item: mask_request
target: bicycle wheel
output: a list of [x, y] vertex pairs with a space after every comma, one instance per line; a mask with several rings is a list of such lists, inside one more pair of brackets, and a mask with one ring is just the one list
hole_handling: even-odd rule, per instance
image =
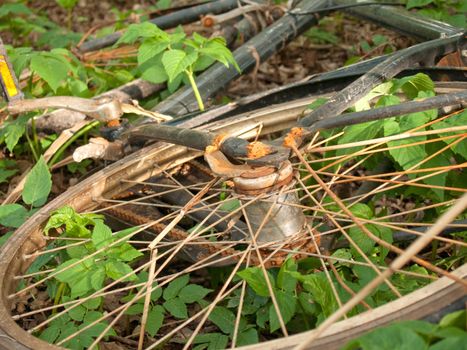
[[[394, 133], [390, 139], [372, 138], [359, 144], [337, 138], [342, 134], [323, 134], [315, 138], [279, 170], [262, 169], [253, 175], [247, 172], [232, 179], [214, 175], [202, 158], [203, 152], [161, 142], [145, 148], [107, 167], [70, 189], [38, 211], [11, 237], [2, 250], [0, 268], [2, 297], [0, 304], [1, 329], [0, 346], [6, 349], [32, 349], [87, 348], [114, 342], [121, 348], [187, 348], [197, 344], [209, 346], [212, 339], [225, 346], [235, 347], [258, 341], [267, 343], [268, 348], [291, 348], [313, 334], [313, 325], [299, 325], [305, 317], [316, 324], [337, 310], [363, 286], [382, 273], [407, 244], [392, 242], [395, 231], [414, 237], [433, 226], [440, 211], [446, 211], [465, 190], [460, 183], [446, 186], [439, 179], [449, 177], [459, 178], [465, 166], [452, 151], [465, 146], [466, 127], [455, 126], [463, 112], [424, 121], [407, 132]], [[414, 257], [415, 263], [397, 272], [313, 343], [312, 347], [336, 348], [349, 339], [376, 326], [398, 319], [426, 316], [464, 296], [467, 266], [453, 254], [466, 246], [461, 236], [438, 237], [433, 240], [432, 249]], [[319, 96], [308, 98], [231, 117], [199, 128], [249, 139], [273, 139], [294, 125], [308, 104]], [[96, 216], [78, 219], [88, 233], [76, 234], [71, 227], [49, 222], [50, 234], [44, 228], [52, 213], [67, 205], [78, 213], [102, 213], [120, 230], [126, 225], [139, 227], [111, 235]], [[407, 160], [410, 164], [401, 168], [385, 164], [384, 159], [403, 151], [434, 146], [436, 150]], [[444, 193], [444, 199], [436, 201], [432, 197], [420, 198], [429, 188]], [[432, 255], [445, 257], [443, 267], [435, 266], [429, 261]], [[116, 266], [112, 256], [118, 249], [127, 262]], [[462, 231], [467, 225], [456, 221], [444, 226]], [[59, 214], [73, 221], [70, 208]], [[297, 295], [292, 311], [288, 298]], [[379, 172], [369, 172], [369, 166], [377, 167]], [[261, 333], [247, 322], [255, 322]], [[434, 164], [433, 159], [445, 161]]]

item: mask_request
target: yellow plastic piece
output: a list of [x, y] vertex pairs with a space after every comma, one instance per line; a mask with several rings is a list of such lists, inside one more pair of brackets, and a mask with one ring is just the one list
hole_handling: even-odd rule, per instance
[[14, 97], [18, 94], [18, 90], [14, 81], [13, 76], [6, 61], [5, 56], [1, 55], [0, 56], [0, 74], [4, 83], [7, 93], [10, 97]]

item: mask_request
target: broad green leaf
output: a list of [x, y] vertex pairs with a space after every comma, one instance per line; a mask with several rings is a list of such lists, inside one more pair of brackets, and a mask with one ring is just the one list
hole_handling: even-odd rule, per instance
[[23, 224], [29, 214], [25, 208], [18, 204], [7, 204], [0, 206], [0, 224], [4, 226], [9, 227], [17, 228]]
[[117, 41], [116, 45], [123, 43], [132, 44], [140, 38], [150, 38], [155, 37], [161, 40], [169, 41], [169, 35], [157, 27], [156, 25], [149, 22], [142, 22], [144, 23], [130, 25], [119, 40]]
[[210, 314], [208, 318], [213, 323], [223, 332], [230, 335], [233, 331], [235, 326], [235, 322], [236, 318], [234, 313], [228, 309], [224, 307], [220, 306], [216, 306]]
[[283, 290], [291, 292], [295, 290], [297, 281], [295, 277], [294, 278], [288, 271], [297, 271], [298, 267], [294, 259], [288, 258], [282, 265], [277, 276], [277, 286]]
[[52, 183], [51, 179], [51, 175], [44, 159], [42, 155], [41, 157], [35, 165], [31, 170], [29, 174], [27, 175], [22, 196], [23, 201], [27, 204], [36, 207], [42, 206], [46, 201], [51, 189]]
[[[247, 282], [250, 287], [254, 290], [257, 295], [266, 297], [270, 295], [268, 287], [263, 271], [258, 267], [251, 267], [243, 270], [237, 273], [238, 276]], [[268, 277], [272, 287], [274, 289], [275, 285], [275, 281], [273, 276], [268, 272], [267, 273]]]
[[452, 337], [444, 339], [429, 347], [429, 350], [443, 350], [450, 349], [463, 350], [467, 350], [467, 335], [465, 334], [462, 336]]
[[460, 310], [448, 314], [443, 317], [439, 323], [440, 327], [457, 327], [463, 329], [465, 329], [466, 325], [466, 310]]
[[[432, 143], [426, 144], [426, 151], [429, 155], [437, 153], [436, 157], [429, 159], [422, 164], [420, 168], [427, 168], [446, 167], [451, 165], [451, 160], [453, 155], [452, 151], [448, 149], [440, 153], [439, 152], [443, 146], [445, 147], [444, 143], [440, 143]], [[445, 197], [446, 191], [442, 188], [436, 188], [435, 186], [446, 187], [446, 181], [448, 176], [448, 172], [444, 171], [436, 175], [437, 171], [431, 171], [431, 173], [421, 173], [416, 176], [423, 176], [423, 183], [434, 186], [430, 190], [438, 197], [441, 202], [445, 201]]]
[[[58, 266], [57, 265], [56, 271], [59, 271], [55, 278], [62, 282], [69, 283], [73, 281], [81, 274], [85, 273], [86, 267], [81, 263], [77, 263], [81, 260], [74, 258], [66, 261]], [[68, 267], [76, 263], [78, 264], [71, 267]]]
[[301, 308], [304, 312], [305, 314], [312, 315], [317, 315], [319, 311], [319, 308], [315, 302], [311, 293], [304, 292], [300, 292], [298, 296], [298, 301], [300, 304]]
[[170, 43], [166, 41], [161, 41], [157, 39], [150, 38], [145, 40], [139, 48], [137, 58], [139, 66], [148, 60], [158, 55], [169, 47]]
[[104, 267], [100, 266], [91, 274], [90, 278], [91, 286], [92, 286], [94, 290], [100, 290], [103, 286], [105, 279], [106, 275], [106, 271]]
[[206, 349], [211, 350], [215, 350], [226, 349], [229, 339], [226, 335], [218, 333], [206, 333], [204, 334], [200, 334], [196, 336], [193, 342], [195, 344], [201, 344], [194, 348], [194, 350]]
[[394, 84], [390, 81], [381, 84], [372, 89], [367, 95], [355, 103], [354, 108], [355, 106], [355, 111], [360, 111], [367, 110], [371, 108], [370, 103], [374, 98], [384, 95], [388, 94]]
[[74, 320], [77, 321], [82, 321], [87, 310], [86, 309], [83, 305], [78, 305], [72, 308], [67, 311], [68, 315]]
[[121, 261], [115, 260], [116, 259], [111, 259], [105, 264], [106, 274], [109, 277], [115, 280], [119, 279], [124, 276], [128, 274], [130, 274], [129, 276], [124, 279], [124, 281], [131, 281], [136, 279], [136, 275], [133, 273], [132, 275], [133, 270], [129, 265]]
[[[379, 121], [368, 122], [349, 126], [345, 127], [343, 136], [339, 138], [338, 144], [345, 144], [363, 140], [370, 140], [377, 136], [383, 127], [384, 121], [379, 120]], [[338, 150], [338, 155], [353, 153], [362, 148], [363, 147], [349, 147], [345, 149]]]
[[22, 15], [20, 14], [28, 15], [32, 14], [31, 10], [28, 7], [21, 3], [5, 3], [0, 6], [0, 18], [11, 14], [14, 15]]
[[169, 300], [174, 298], [179, 295], [179, 293], [183, 287], [184, 287], [188, 284], [190, 275], [186, 274], [187, 275], [181, 275], [183, 276], [177, 278], [168, 284], [168, 286], [164, 289], [163, 296], [164, 300]]
[[165, 312], [163, 307], [159, 305], [154, 305], [148, 313], [148, 317], [146, 326], [146, 330], [148, 334], [152, 337], [154, 337], [157, 333], [163, 323], [164, 317]]
[[55, 93], [59, 87], [62, 83], [66, 79], [71, 68], [70, 64], [66, 64], [63, 60], [56, 55], [42, 53], [40, 54], [36, 54], [31, 58], [30, 69], [36, 73], [51, 87]]
[[178, 75], [182, 73], [188, 68], [197, 60], [198, 54], [194, 52], [187, 55], [184, 51], [173, 49], [165, 52], [162, 57], [162, 63], [167, 74], [169, 78], [169, 82], [175, 79]]
[[21, 123], [17, 123], [15, 122], [13, 123], [9, 123], [5, 127], [5, 143], [9, 151], [12, 152], [14, 148], [17, 144], [22, 135], [25, 133], [25, 124]]
[[219, 209], [219, 210], [224, 211], [232, 212], [233, 211], [240, 207], [241, 204], [239, 200], [235, 198], [231, 198], [224, 201], [223, 202]]
[[89, 310], [94, 310], [98, 308], [102, 305], [103, 299], [103, 297], [96, 297], [88, 300], [83, 303], [82, 306]]
[[168, 76], [161, 61], [159, 57], [155, 57], [148, 60], [141, 65], [139, 69], [142, 73], [141, 77], [146, 80], [155, 84], [159, 84], [168, 81]]
[[[422, 144], [413, 145], [416, 143], [426, 140], [425, 136], [420, 136], [394, 141], [390, 141], [387, 143], [390, 148], [389, 152], [396, 162], [405, 170], [411, 169], [426, 158], [425, 146]], [[387, 120], [384, 124], [384, 132], [385, 136], [389, 136], [397, 134], [401, 131], [401, 126], [394, 120]]]
[[[293, 294], [282, 291], [278, 290], [280, 291], [275, 292], [276, 299], [280, 313], [285, 324], [287, 324], [295, 314], [296, 305], [297, 301]], [[275, 331], [280, 328], [279, 318], [277, 314], [276, 309], [272, 303], [269, 308], [269, 315], [270, 329], [271, 333]]]
[[163, 307], [173, 316], [180, 319], [186, 319], [188, 316], [186, 304], [180, 299], [180, 298], [176, 297], [168, 300], [163, 303]]
[[60, 327], [58, 324], [54, 324], [49, 326], [40, 334], [39, 338], [49, 343], [53, 344], [58, 337], [59, 337], [60, 333]]
[[406, 6], [407, 9], [410, 9], [416, 7], [423, 7], [433, 2], [433, 0], [408, 0]]
[[236, 345], [239, 346], [244, 346], [252, 344], [255, 344], [259, 342], [259, 337], [257, 329], [253, 328], [249, 328], [245, 330], [240, 332], [239, 332]]
[[184, 302], [188, 304], [198, 301], [202, 299], [213, 290], [209, 289], [208, 289], [198, 285], [193, 284], [189, 284], [181, 289], [179, 294], [178, 295], [180, 299]]
[[[461, 126], [461, 127], [467, 125], [467, 111], [463, 111], [462, 113], [452, 115], [448, 118], [441, 121], [435, 123], [431, 125], [431, 128], [435, 130], [444, 129]], [[465, 139], [460, 142], [457, 142], [451, 147], [452, 151], [460, 155], [467, 160], [467, 142]], [[461, 134], [466, 132], [461, 130], [456, 132], [448, 132], [440, 133], [440, 136], [445, 136], [457, 134]], [[457, 140], [456, 138], [451, 138], [443, 140], [444, 143], [450, 144]]]
[[125, 311], [125, 314], [130, 315], [139, 315], [143, 313], [144, 309], [144, 304], [140, 303], [136, 303], [132, 305]]
[[429, 76], [423, 73], [418, 73], [413, 76], [405, 77], [395, 81], [393, 91], [394, 91], [400, 88], [410, 100], [416, 98], [421, 91], [434, 91], [434, 84]]
[[374, 214], [372, 210], [368, 205], [361, 203], [355, 203], [357, 204], [353, 204], [349, 209], [356, 217], [366, 219], [370, 219], [372, 218]]
[[[359, 227], [352, 227], [348, 230], [348, 234], [355, 243], [363, 252], [363, 253], [367, 255], [371, 253], [375, 244], [375, 243], [372, 239], [368, 237], [366, 233], [362, 231]], [[351, 243], [350, 247], [353, 257], [359, 257], [360, 255], [355, 247]], [[378, 232], [373, 225], [369, 224], [365, 224], [365, 226], [370, 232], [374, 233]]]
[[305, 290], [310, 292], [313, 297], [314, 301], [318, 303], [321, 307], [325, 318], [331, 314], [338, 309], [338, 305], [330, 285], [328, 281], [323, 272], [306, 275], [302, 275], [299, 273], [292, 273], [295, 277], [303, 282], [303, 286]]
[[134, 260], [139, 257], [143, 256], [144, 254], [136, 249], [132, 245], [127, 243], [123, 243], [117, 247], [113, 247], [112, 250], [112, 254], [115, 254], [117, 258], [126, 262], [130, 262]]
[[[407, 328], [400, 327], [396, 326], [384, 327], [371, 332], [357, 339], [352, 341], [343, 348], [343, 350], [347, 350], [360, 348], [363, 350], [374, 350], [376, 343], [378, 350], [413, 350], [415, 349], [420, 350], [427, 349], [427, 346], [423, 338], [413, 331]], [[448, 347], [443, 349], [449, 349]]]
[[106, 225], [104, 223], [102, 220], [97, 220], [93, 230], [92, 233], [92, 241], [96, 249], [100, 249], [108, 245], [112, 242], [112, 232], [110, 228]]

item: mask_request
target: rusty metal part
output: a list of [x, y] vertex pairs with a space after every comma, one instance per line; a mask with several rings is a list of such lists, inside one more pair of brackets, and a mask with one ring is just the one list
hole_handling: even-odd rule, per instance
[[[257, 241], [260, 242], [282, 241], [291, 237], [298, 237], [305, 232], [306, 218], [300, 206], [296, 191], [286, 191], [293, 187], [295, 183], [289, 183], [284, 192], [278, 191], [267, 196], [245, 207], [245, 213], [251, 226], [252, 230], [257, 236]], [[241, 203], [248, 203], [252, 198], [250, 197], [241, 197]]]
[[293, 169], [290, 161], [285, 161], [278, 170], [268, 174], [262, 175], [259, 171], [257, 176], [252, 176], [255, 175], [251, 172], [247, 172], [247, 177], [243, 177], [242, 175], [233, 177], [233, 181], [235, 185], [235, 189], [237, 193], [249, 193], [249, 191], [261, 191], [266, 192], [270, 188], [280, 183], [284, 183], [285, 180], [290, 179], [293, 173]]
[[292, 148], [293, 146], [297, 147], [301, 144], [306, 133], [304, 129], [297, 127], [293, 127], [285, 137], [283, 142], [283, 146], [288, 148]]
[[[218, 266], [231, 265], [237, 262], [241, 258], [242, 251], [231, 248], [226, 248], [227, 244], [213, 244], [202, 237], [198, 237], [189, 242], [197, 244], [188, 244], [183, 249], [188, 256], [195, 261], [205, 259], [215, 255], [213, 260], [223, 259], [219, 263], [213, 262], [213, 266]], [[124, 206], [106, 208], [106, 212], [122, 220], [135, 225], [143, 225], [151, 223], [153, 219], [149, 218], [145, 215], [137, 214], [136, 210], [132, 210], [133, 205], [129, 204]], [[306, 253], [311, 253], [316, 252], [313, 241], [313, 239], [319, 243], [319, 236], [317, 235], [311, 240], [306, 233], [296, 237], [293, 241], [284, 245], [283, 250], [295, 250], [299, 252], [293, 258], [302, 258], [306, 256]], [[259, 249], [262, 256], [262, 260], [268, 259], [264, 263], [267, 268], [279, 266], [286, 260], [289, 254], [288, 252], [276, 252], [273, 257], [268, 258], [275, 247], [272, 244], [271, 247]], [[188, 237], [188, 233], [182, 229], [175, 227], [166, 236], [168, 240], [175, 241], [183, 241]], [[157, 234], [164, 230], [166, 225], [162, 223], [155, 223], [147, 229]], [[250, 261], [251, 266], [260, 265], [260, 259], [252, 253]], [[305, 253], [300, 255], [299, 251]], [[141, 213], [141, 207], [138, 211]]]
[[106, 122], [121, 118], [123, 114], [121, 103], [116, 99], [108, 96], [104, 96], [94, 100], [68, 96], [55, 96], [36, 99], [19, 100], [10, 102], [7, 107], [10, 113], [15, 114], [41, 109], [58, 108], [62, 108], [82, 113], [100, 121]]
[[260, 176], [266, 172], [274, 171], [274, 167], [261, 167], [255, 168], [249, 165], [245, 164], [236, 165], [231, 163], [223, 153], [219, 150], [210, 150], [205, 153], [204, 157], [210, 168], [211, 168], [212, 172], [219, 176], [233, 177], [240, 176], [247, 173], [249, 177], [256, 177]]

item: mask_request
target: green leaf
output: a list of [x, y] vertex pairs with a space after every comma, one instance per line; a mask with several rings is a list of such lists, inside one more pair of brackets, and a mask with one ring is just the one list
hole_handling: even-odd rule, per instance
[[110, 228], [106, 225], [104, 223], [102, 220], [97, 220], [93, 230], [92, 233], [92, 241], [96, 249], [100, 249], [108, 245], [112, 242], [112, 232]]
[[235, 198], [231, 198], [222, 202], [222, 204], [218, 210], [231, 212], [239, 208], [241, 204], [239, 200]]
[[0, 224], [4, 226], [9, 227], [17, 228], [22, 225], [25, 221], [28, 215], [27, 209], [18, 204], [8, 204], [0, 206]]
[[416, 7], [423, 7], [433, 2], [433, 0], [408, 0], [406, 6], [407, 9], [410, 9]]
[[[133, 269], [127, 264], [121, 261], [115, 260], [116, 259], [111, 259], [105, 264], [106, 274], [109, 277], [115, 280], [116, 280], [124, 276], [133, 272]], [[124, 279], [124, 281], [131, 281], [136, 279], [136, 275], [133, 273]]]
[[[241, 271], [237, 273], [238, 276], [247, 282], [250, 287], [260, 296], [264, 296], [265, 297], [270, 296], [269, 289], [267, 285], [263, 271], [258, 267], [251, 267]], [[267, 274], [272, 287], [274, 290], [275, 282], [274, 278], [268, 271]]]
[[59, 87], [62, 83], [66, 79], [71, 68], [70, 64], [65, 63], [58, 55], [54, 55], [50, 53], [40, 53], [32, 56], [31, 60], [30, 65], [31, 70], [38, 74], [51, 88], [55, 93]]
[[173, 316], [180, 319], [186, 319], [188, 316], [186, 304], [180, 299], [180, 298], [176, 297], [168, 300], [163, 303], [164, 308]]
[[146, 80], [155, 84], [159, 84], [168, 81], [168, 76], [161, 61], [160, 57], [154, 57], [144, 62], [140, 67], [139, 65], [139, 69], [142, 73], [141, 77]]
[[450, 349], [463, 350], [467, 350], [467, 335], [464, 334], [463, 336], [453, 337], [448, 338], [444, 339], [429, 347], [429, 350], [443, 350]]
[[349, 208], [352, 213], [359, 218], [367, 219], [371, 219], [372, 218], [374, 214], [372, 210], [368, 205], [361, 203], [358, 203], [354, 204]]
[[[359, 227], [352, 227], [348, 230], [348, 234], [355, 243], [363, 252], [363, 253], [367, 255], [371, 253], [375, 244], [375, 243], [372, 239], [368, 237], [366, 233], [362, 231]], [[354, 257], [359, 257], [360, 255], [354, 246], [350, 244], [351, 252]], [[363, 226], [365, 226], [369, 231], [373, 233], [378, 232], [373, 225], [367, 224]]]
[[338, 309], [338, 305], [334, 295], [331, 287], [324, 273], [320, 272], [307, 275], [302, 275], [299, 273], [292, 273], [297, 279], [303, 282], [303, 286], [305, 290], [310, 292], [313, 297], [314, 301], [318, 303], [321, 306], [324, 316], [327, 317], [333, 313], [334, 311]]
[[145, 40], [139, 48], [137, 58], [139, 66], [148, 60], [158, 55], [169, 47], [170, 43], [166, 41], [161, 41], [157, 39], [150, 38]]
[[42, 155], [39, 160], [31, 170], [29, 174], [27, 175], [22, 196], [23, 201], [27, 204], [37, 207], [42, 206], [46, 202], [52, 186], [51, 175], [44, 159]]
[[132, 44], [136, 41], [141, 38], [150, 38], [155, 37], [161, 40], [169, 41], [169, 35], [157, 27], [156, 25], [149, 22], [142, 22], [144, 23], [130, 25], [119, 40], [117, 41], [116, 45], [123, 43]]
[[[215, 350], [226, 349], [228, 342], [229, 338], [225, 335], [218, 333], [207, 333], [203, 334], [200, 334], [196, 336], [193, 342], [195, 344], [203, 344], [194, 348], [194, 350], [206, 349], [211, 350]], [[206, 345], [204, 345], [207, 344], [207, 348]]]
[[209, 289], [208, 289], [198, 285], [193, 284], [189, 284], [181, 289], [179, 295], [178, 295], [180, 299], [184, 302], [188, 304], [191, 303], [198, 301], [202, 299], [213, 290]]
[[[279, 310], [281, 315], [285, 325], [291, 320], [295, 313], [297, 300], [293, 294], [282, 291], [277, 291], [275, 294]], [[276, 312], [276, 309], [272, 303], [269, 308], [269, 313], [270, 329], [271, 333], [275, 331], [280, 328], [279, 318]]]
[[106, 271], [104, 267], [101, 265], [92, 273], [90, 279], [91, 285], [94, 289], [95, 290], [100, 290], [103, 286], [105, 279], [106, 275]]
[[[448, 118], [442, 121], [437, 122], [431, 125], [431, 128], [435, 130], [467, 125], [467, 111], [457, 114], [452, 115]], [[458, 142], [451, 147], [452, 151], [458, 154], [467, 160], [467, 143], [464, 139], [462, 142]], [[455, 132], [445, 132], [439, 135], [441, 136], [445, 136], [464, 133], [466, 131], [459, 131]], [[443, 140], [446, 144], [450, 144], [457, 139], [455, 138], [451, 138], [449, 139]]]
[[[345, 144], [363, 140], [370, 140], [377, 136], [378, 133], [382, 130], [384, 121], [377, 121], [369, 122], [348, 126], [344, 128], [344, 134], [339, 139], [338, 144]], [[342, 150], [338, 150], [338, 155], [353, 153], [362, 148], [363, 147], [350, 147]]]
[[236, 318], [234, 313], [228, 309], [224, 307], [220, 306], [216, 306], [211, 313], [208, 318], [212, 322], [224, 333], [229, 334], [233, 332], [235, 326], [235, 322]]
[[14, 148], [17, 144], [22, 135], [25, 133], [25, 124], [21, 123], [17, 123], [16, 122], [12, 123], [9, 123], [9, 124], [5, 126], [5, 143], [9, 151], [12, 152]]
[[53, 344], [60, 334], [60, 326], [57, 324], [53, 324], [48, 327], [40, 334], [39, 338], [49, 343]]
[[[427, 140], [423, 135], [418, 137], [413, 137], [396, 141], [390, 141], [387, 143], [390, 148], [389, 153], [394, 159], [405, 171], [410, 169], [420, 162], [425, 159], [426, 155], [425, 146], [422, 144], [412, 145], [415, 143]], [[397, 134], [401, 131], [401, 125], [394, 120], [386, 120], [384, 124], [384, 135], [389, 136]]]
[[283, 290], [291, 292], [295, 290], [297, 281], [295, 277], [293, 277], [288, 271], [297, 271], [298, 267], [294, 259], [288, 258], [282, 265], [277, 276], [277, 286]]
[[[356, 349], [360, 347], [363, 350], [374, 350], [376, 343], [378, 350], [411, 350], [415, 349], [419, 350], [428, 349], [422, 337], [410, 329], [399, 327], [397, 325], [388, 327], [381, 328], [367, 334], [357, 339], [352, 341], [343, 348], [343, 350]], [[443, 348], [448, 350], [449, 348]]]
[[236, 345], [239, 346], [244, 346], [252, 344], [255, 344], [259, 342], [259, 338], [258, 331], [254, 328], [247, 328], [249, 329], [239, 332]]
[[423, 91], [428, 92], [426, 91], [433, 92], [434, 90], [434, 84], [430, 77], [423, 73], [417, 73], [416, 75], [394, 80], [394, 85], [392, 91], [394, 92], [401, 89], [409, 99], [413, 99], [418, 96], [419, 92]]
[[168, 284], [168, 286], [164, 289], [163, 296], [164, 300], [169, 300], [174, 298], [179, 295], [179, 293], [183, 287], [184, 287], [188, 284], [189, 280], [189, 275], [187, 274], [177, 278]]
[[178, 75], [182, 73], [188, 68], [197, 60], [198, 56], [196, 52], [191, 53], [187, 55], [184, 51], [173, 49], [165, 52], [162, 57], [162, 63], [167, 74], [169, 78], [169, 82], [175, 79]]
[[164, 318], [164, 314], [165, 312], [163, 307], [159, 305], [155, 305], [148, 313], [148, 317], [146, 326], [146, 330], [148, 334], [152, 337], [154, 337], [157, 333], [161, 326], [162, 326]]
[[460, 310], [451, 313], [444, 316], [439, 323], [440, 327], [457, 327], [461, 329], [465, 329], [466, 327], [466, 310]]
[[71, 318], [72, 319], [76, 321], [82, 321], [87, 311], [87, 309], [82, 305], [78, 305], [67, 311], [68, 314]]

